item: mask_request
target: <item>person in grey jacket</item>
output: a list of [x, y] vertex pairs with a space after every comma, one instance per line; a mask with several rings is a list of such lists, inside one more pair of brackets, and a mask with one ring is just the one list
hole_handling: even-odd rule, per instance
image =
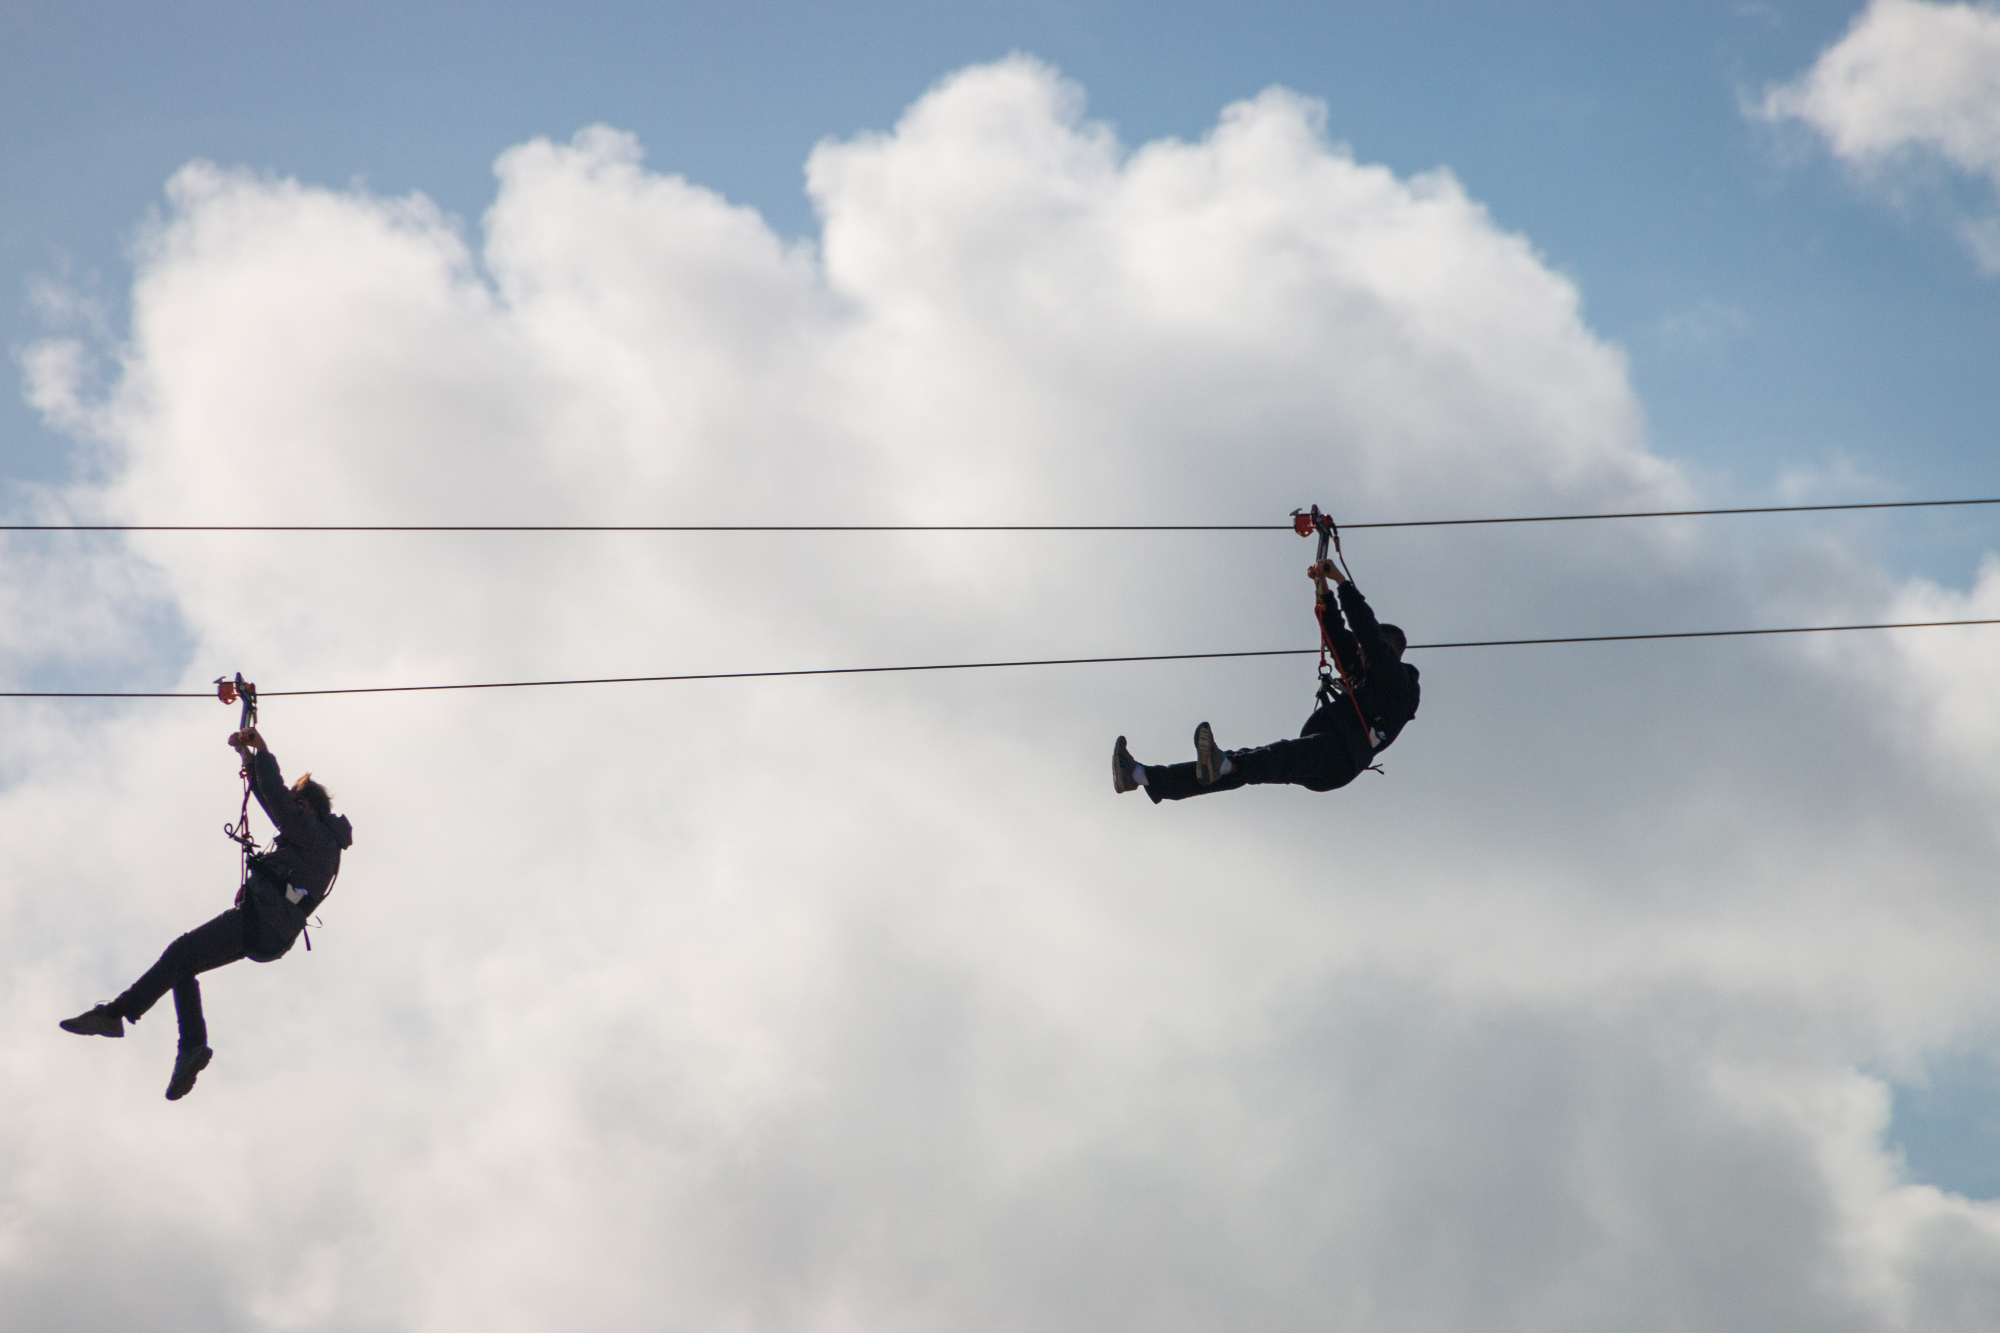
[[308, 773], [287, 788], [277, 761], [253, 726], [231, 735], [228, 743], [237, 750], [258, 802], [279, 832], [270, 850], [250, 858], [247, 876], [231, 908], [176, 939], [146, 973], [117, 998], [59, 1024], [64, 1030], [81, 1035], [123, 1037], [125, 1022], [137, 1022], [169, 989], [173, 994], [179, 1029], [178, 1053], [166, 1096], [171, 1101], [185, 1096], [211, 1059], [197, 975], [245, 958], [260, 962], [274, 961], [289, 951], [338, 875], [342, 850], [352, 844], [351, 825], [345, 816], [332, 814], [330, 793]]
[[[1128, 752], [1124, 736], [1117, 737], [1113, 753], [1114, 792], [1121, 793], [1143, 788], [1155, 803], [1238, 788], [1245, 785], [1287, 783], [1322, 792], [1345, 786], [1372, 765], [1374, 756], [1391, 744], [1417, 712], [1420, 697], [1419, 672], [1401, 659], [1408, 643], [1399, 626], [1380, 623], [1364, 597], [1333, 560], [1320, 560], [1306, 571], [1321, 588], [1316, 607], [1327, 645], [1344, 668], [1353, 693], [1336, 692], [1311, 714], [1298, 737], [1250, 749], [1223, 752], [1216, 744], [1209, 723], [1200, 723], [1195, 732], [1196, 762], [1168, 765], [1139, 765]], [[1326, 580], [1338, 584], [1337, 603], [1325, 593]]]

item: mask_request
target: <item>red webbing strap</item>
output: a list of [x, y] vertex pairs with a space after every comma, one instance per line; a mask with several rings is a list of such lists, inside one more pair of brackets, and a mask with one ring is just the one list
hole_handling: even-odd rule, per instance
[[[1363, 729], [1372, 753], [1379, 745], [1377, 734], [1364, 715], [1358, 701], [1358, 695], [1338, 652], [1333, 646], [1316, 602], [1315, 617], [1321, 632], [1321, 656], [1322, 666], [1330, 657], [1339, 676], [1347, 696]], [[1316, 578], [1319, 599], [1323, 600], [1326, 596], [1326, 587], [1324, 578]]]
[[1294, 511], [1294, 526], [1301, 536], [1316, 531], [1318, 535], [1318, 552], [1314, 576], [1316, 591], [1315, 618], [1321, 634], [1321, 667], [1323, 672], [1329, 657], [1337, 672], [1370, 747], [1371, 754], [1379, 745], [1377, 734], [1362, 712], [1354, 685], [1345, 665], [1332, 642], [1320, 610], [1329, 597], [1325, 577], [1317, 572], [1317, 564], [1326, 560], [1330, 542], [1337, 544], [1337, 531], [1330, 517], [1321, 513], [1314, 504], [1308, 514]]

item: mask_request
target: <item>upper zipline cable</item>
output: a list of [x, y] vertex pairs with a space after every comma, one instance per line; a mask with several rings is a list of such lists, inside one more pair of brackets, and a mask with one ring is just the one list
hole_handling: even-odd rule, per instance
[[[1104, 532], [1291, 531], [1288, 524], [902, 524], [586, 525], [540, 524], [0, 524], [0, 531], [25, 532], [434, 533], [788, 533], [1062, 532]], [[1979, 506], [2000, 504], [2000, 497], [1988, 498], [1641, 511], [1341, 523], [1345, 530], [1468, 526], [1628, 519]]]
[[[440, 684], [259, 691], [258, 698], [429, 692], [573, 686], [901, 673], [1027, 667], [1224, 659], [1316, 654], [1319, 648], [1288, 649], [874, 666]], [[1877, 630], [1997, 625], [2000, 618], [1982, 619], [1534, 638], [1410, 644], [1408, 651], [1782, 635]], [[217, 698], [214, 690], [194, 692], [56, 691], [4, 691], [0, 698], [121, 699]]]

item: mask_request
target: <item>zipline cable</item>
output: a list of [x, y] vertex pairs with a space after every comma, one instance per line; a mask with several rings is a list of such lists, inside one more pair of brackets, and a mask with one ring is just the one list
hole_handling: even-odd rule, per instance
[[[327, 533], [753, 533], [1111, 532], [1290, 531], [1290, 525], [1258, 524], [945, 524], [577, 525], [543, 524], [247, 524], [243, 525], [95, 524], [0, 524], [0, 532]], [[1630, 519], [1979, 506], [2000, 504], [2000, 497], [1988, 498], [1642, 511], [1342, 523], [1347, 530], [1467, 526]]]
[[[877, 666], [467, 683], [259, 691], [259, 699], [295, 697], [502, 689], [925, 672], [1007, 668], [1249, 658], [1316, 654], [1317, 648]], [[1742, 637], [1900, 629], [1997, 625], [2000, 618], [1983, 619], [1557, 637], [1410, 644], [1407, 651]], [[0, 698], [36, 699], [215, 699], [214, 691], [172, 692], [4, 691]]]

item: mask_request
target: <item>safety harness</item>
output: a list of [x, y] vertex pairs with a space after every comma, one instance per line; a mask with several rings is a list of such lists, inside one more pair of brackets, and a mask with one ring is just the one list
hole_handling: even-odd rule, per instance
[[[247, 812], [254, 790], [247, 761], [240, 773], [243, 783], [243, 800], [237, 821], [224, 826], [225, 836], [238, 843], [241, 853], [238, 905], [242, 904], [250, 880], [251, 862], [262, 850], [252, 834]], [[233, 679], [220, 677], [215, 682], [219, 699], [226, 704], [234, 702], [241, 704], [238, 732], [254, 727], [258, 717], [256, 687], [238, 672]], [[338, 876], [337, 870], [319, 899], [322, 904], [331, 893]], [[285, 891], [290, 901], [297, 903], [305, 896], [288, 886]], [[312, 951], [309, 922], [301, 930], [307, 950]]]

